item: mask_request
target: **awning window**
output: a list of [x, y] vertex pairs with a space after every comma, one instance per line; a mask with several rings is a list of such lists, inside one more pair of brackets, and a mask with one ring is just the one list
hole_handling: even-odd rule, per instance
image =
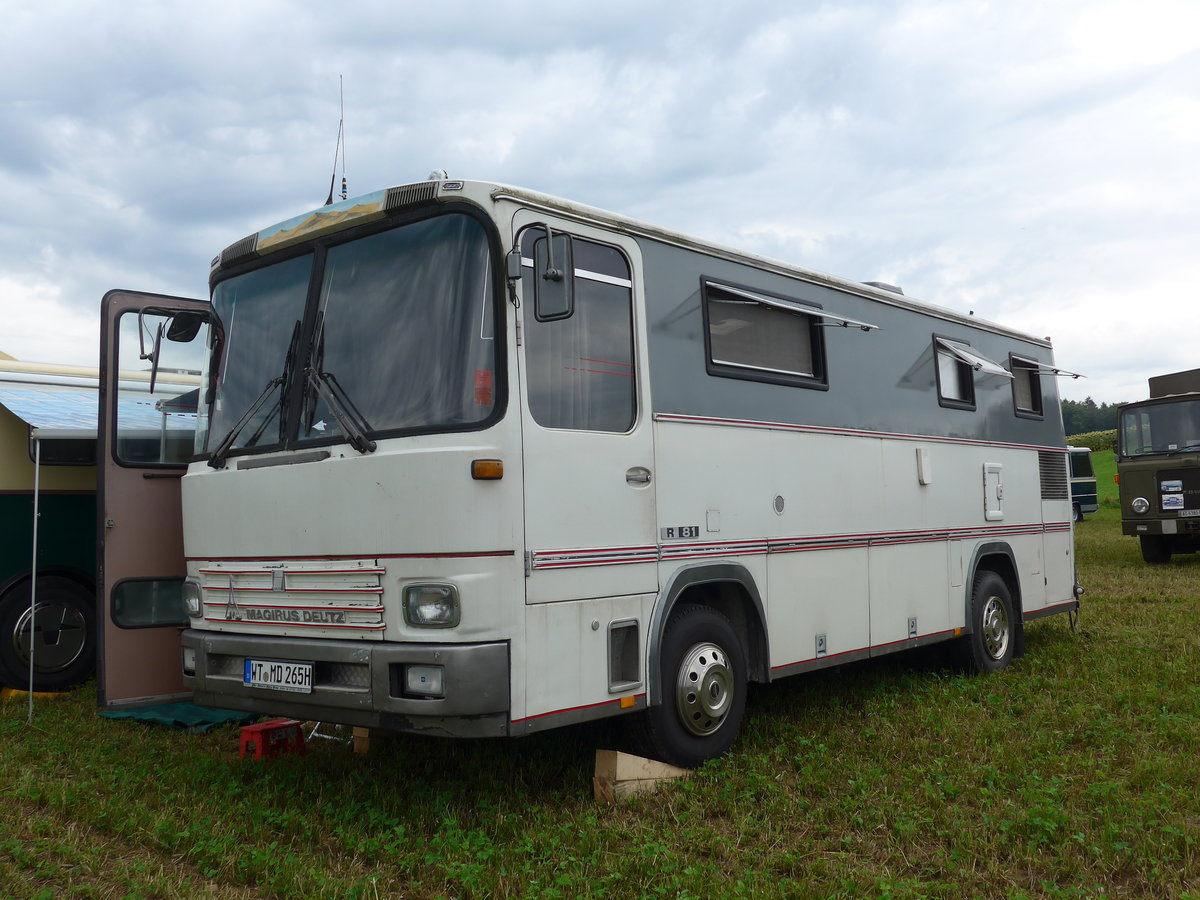
[[1012, 374], [1001, 365], [988, 358], [964, 343], [943, 338], [937, 338], [937, 344], [939, 348], [947, 352], [976, 371], [986, 375], [993, 375], [1013, 378]]

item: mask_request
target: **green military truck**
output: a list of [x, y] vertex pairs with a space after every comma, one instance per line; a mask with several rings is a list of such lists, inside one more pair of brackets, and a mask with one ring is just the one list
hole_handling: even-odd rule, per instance
[[1118, 411], [1117, 471], [1124, 534], [1138, 537], [1146, 563], [1166, 564], [1174, 553], [1194, 553], [1200, 546], [1200, 368], [1149, 378], [1149, 400], [1123, 405]]

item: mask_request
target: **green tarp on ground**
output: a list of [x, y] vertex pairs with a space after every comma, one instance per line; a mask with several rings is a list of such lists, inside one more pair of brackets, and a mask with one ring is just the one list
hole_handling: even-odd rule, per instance
[[101, 716], [114, 719], [132, 719], [193, 731], [206, 731], [218, 725], [229, 723], [240, 725], [250, 724], [258, 718], [257, 714], [203, 707], [187, 702], [176, 702], [167, 704], [115, 711], [100, 711]]

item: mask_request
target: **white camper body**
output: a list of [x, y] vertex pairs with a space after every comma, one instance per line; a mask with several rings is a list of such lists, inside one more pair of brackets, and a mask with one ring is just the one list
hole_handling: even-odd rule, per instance
[[1066, 453], [1048, 342], [874, 287], [737, 252], [567, 201], [496, 184], [443, 180], [394, 188], [324, 209], [246, 238], [214, 260], [211, 357], [202, 381], [197, 456], [182, 481], [190, 627], [183, 635], [183, 677], [200, 703], [349, 724], [461, 736], [512, 736], [601, 716], [631, 714], [651, 753], [688, 765], [725, 751], [738, 729], [746, 685], [941, 640], [956, 640], [976, 669], [1000, 668], [1022, 649], [1022, 622], [1077, 608]]

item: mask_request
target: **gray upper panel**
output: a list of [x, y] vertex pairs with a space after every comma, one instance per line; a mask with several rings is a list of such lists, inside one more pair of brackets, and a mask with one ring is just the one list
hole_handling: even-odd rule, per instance
[[[896, 305], [647, 238], [640, 238], [650, 347], [649, 362], [654, 412], [766, 421], [1045, 446], [1064, 446], [1056, 379], [1047, 373], [1039, 378], [1045, 414], [1041, 419], [1016, 416], [1011, 377], [974, 371], [975, 409], [952, 409], [939, 404], [936, 379], [935, 336], [964, 343], [983, 356], [1009, 368], [1011, 354], [1052, 367], [1052, 351], [1042, 343], [913, 309], [911, 304]], [[854, 327], [823, 327], [827, 390], [789, 384], [774, 384], [713, 375], [707, 372], [701, 283], [707, 280], [788, 297], [879, 327], [868, 332]]]

